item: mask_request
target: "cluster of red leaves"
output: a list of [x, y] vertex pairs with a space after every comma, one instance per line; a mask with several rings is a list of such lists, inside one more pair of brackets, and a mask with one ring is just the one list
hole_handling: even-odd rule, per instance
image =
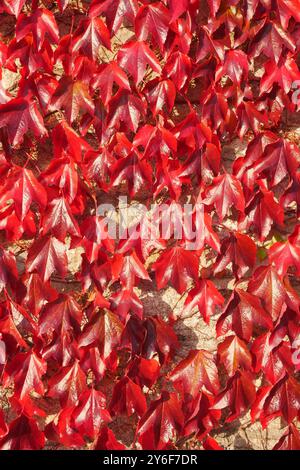
[[[3, 72], [0, 88], [1, 185], [0, 190], [0, 362], [1, 386], [7, 397], [0, 412], [0, 449], [41, 449], [48, 442], [68, 447], [102, 449], [124, 449], [112, 430], [113, 421], [124, 414], [135, 428], [134, 446], [145, 449], [175, 448], [194, 435], [205, 449], [219, 449], [214, 433], [251, 410], [251, 417], [266, 426], [280, 416], [285, 429], [275, 449], [299, 449], [300, 384], [298, 379], [295, 343], [300, 334], [300, 299], [295, 287], [300, 271], [300, 225], [296, 225], [300, 201], [300, 149], [286, 138], [281, 130], [287, 112], [296, 111], [294, 82], [299, 80], [300, 24], [300, 0], [98, 0], [78, 2], [71, 0], [0, 0], [1, 25], [7, 25], [0, 42], [0, 60]], [[202, 209], [194, 222], [200, 235], [194, 250], [188, 250], [190, 230], [183, 230], [184, 238], [177, 241], [170, 226], [169, 239], [145, 241], [142, 236], [119, 241], [103, 237], [106, 228], [94, 209], [106, 198], [125, 189], [133, 200], [146, 195], [147, 203], [162, 199], [176, 215], [177, 204], [188, 197]], [[181, 295], [189, 290], [181, 316], [194, 313], [208, 322], [216, 316], [217, 351], [193, 350], [180, 362], [173, 359], [181, 346], [174, 331], [174, 317], [168, 320], [155, 316], [146, 316], [136, 288], [141, 281], [160, 290], [171, 284]], [[236, 137], [247, 143], [246, 154], [228, 162], [223, 148]], [[81, 264], [71, 273], [67, 255], [75, 249], [81, 249]], [[226, 276], [233, 287], [220, 294], [215, 281]], [[15, 86], [7, 90], [4, 78], [10, 73], [16, 78]], [[60, 288], [70, 281], [78, 282], [79, 290]]]

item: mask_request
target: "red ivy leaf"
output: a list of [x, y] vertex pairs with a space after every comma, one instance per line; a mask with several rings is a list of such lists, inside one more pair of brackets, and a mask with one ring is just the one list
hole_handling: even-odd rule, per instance
[[161, 2], [155, 2], [150, 4], [142, 6], [139, 10], [136, 16], [135, 21], [135, 32], [138, 39], [143, 41], [147, 40], [149, 36], [153, 39], [153, 41], [158, 43], [161, 51], [165, 50], [164, 49], [164, 44], [166, 40], [169, 28], [170, 15], [169, 11]]
[[42, 376], [46, 373], [47, 365], [45, 361], [37, 356], [34, 352], [30, 353], [20, 353], [14, 357], [14, 359], [6, 366], [5, 372], [6, 380], [13, 378], [15, 386], [15, 394], [20, 400], [24, 405], [29, 397], [29, 394], [33, 391], [43, 396], [45, 389], [42, 380]]
[[100, 16], [102, 13], [105, 17], [110, 30], [115, 34], [117, 32], [124, 20], [129, 20], [132, 24], [138, 10], [138, 4], [136, 0], [93, 0], [90, 9], [90, 17]]
[[300, 434], [295, 425], [292, 422], [280, 439], [275, 445], [272, 450], [300, 450]]
[[18, 18], [16, 28], [16, 37], [18, 42], [25, 37], [29, 33], [33, 34], [34, 43], [38, 50], [40, 50], [46, 38], [53, 44], [57, 44], [59, 40], [59, 33], [55, 18], [52, 12], [46, 9], [36, 9], [33, 13], [27, 16], [25, 14], [21, 14]]
[[30, 102], [23, 98], [15, 98], [0, 106], [0, 128], [6, 128], [10, 144], [16, 146], [23, 142], [24, 134], [30, 129], [36, 137], [41, 137], [47, 134], [47, 130], [44, 126], [43, 120], [35, 102]]
[[142, 416], [147, 410], [147, 405], [145, 397], [139, 385], [135, 384], [129, 377], [123, 377], [114, 387], [113, 393], [109, 408], [112, 414], [125, 414], [129, 416], [136, 412], [138, 416]]
[[229, 208], [233, 206], [242, 213], [244, 212], [245, 203], [244, 199], [243, 190], [241, 184], [235, 177], [226, 173], [222, 175], [217, 177], [213, 181], [213, 186], [207, 190], [206, 196], [203, 202], [209, 205], [214, 205], [214, 206], [221, 222], [227, 214], [228, 215]]
[[297, 415], [300, 408], [300, 386], [298, 381], [292, 377], [290, 377], [286, 374], [282, 379], [277, 382], [274, 386], [263, 389], [261, 394], [257, 396], [257, 399], [252, 408], [252, 417], [259, 416], [263, 426], [265, 427], [271, 420], [281, 415], [289, 425]]
[[218, 392], [220, 386], [218, 376], [218, 371], [212, 353], [205, 350], [194, 350], [189, 353], [188, 357], [181, 361], [170, 374], [170, 379], [174, 384], [175, 388], [177, 388], [187, 396], [195, 398], [203, 386], [209, 392], [214, 393]]
[[217, 307], [223, 305], [224, 301], [223, 297], [211, 281], [203, 279], [197, 282], [196, 286], [189, 292], [187, 297], [185, 301], [185, 304], [181, 313], [185, 317], [192, 313], [193, 309], [197, 306], [199, 311], [206, 323], [210, 323], [209, 322], [210, 317], [214, 314]]
[[155, 272], [157, 285], [159, 289], [165, 287], [170, 280], [179, 293], [183, 293], [187, 288], [190, 281], [197, 279], [198, 275], [198, 264], [199, 262], [197, 256], [193, 253], [184, 249], [184, 248], [177, 246], [166, 251], [161, 256], [152, 266], [152, 268]]
[[48, 383], [49, 385], [48, 396], [53, 398], [57, 398], [61, 401], [61, 406], [66, 407], [66, 409], [71, 406], [76, 404], [82, 392], [84, 392], [87, 387], [86, 384], [86, 377], [80, 366], [79, 362], [76, 360], [72, 366], [63, 367], [62, 369], [52, 376]]
[[0, 441], [0, 450], [39, 450], [43, 448], [45, 443], [45, 437], [43, 433], [39, 430], [35, 420], [30, 418], [23, 414], [17, 418], [10, 424], [8, 433]]
[[64, 244], [54, 237], [45, 236], [45, 237], [40, 238], [34, 242], [29, 251], [26, 263], [27, 272], [37, 272], [44, 281], [48, 281], [50, 277], [54, 272], [58, 272], [63, 278], [66, 273], [67, 259]]
[[125, 450], [126, 448], [123, 444], [118, 441], [117, 440], [113, 432], [107, 427], [103, 427], [100, 432], [98, 436], [97, 440], [94, 446], [94, 450], [107, 450], [111, 451], [116, 450]]
[[99, 49], [102, 44], [109, 49], [111, 48], [109, 31], [106, 26], [104, 22], [100, 18], [96, 18], [92, 17], [81, 21], [78, 28], [74, 33], [72, 46], [74, 52], [78, 52], [84, 55], [93, 60], [98, 59]]
[[226, 421], [230, 422], [234, 420], [239, 416], [247, 411], [254, 401], [255, 399], [255, 387], [250, 376], [245, 372], [238, 371], [233, 377], [229, 379], [227, 384], [225, 390], [217, 397], [212, 409], [223, 409], [228, 407], [230, 411]]
[[222, 314], [218, 320], [216, 328], [218, 335], [225, 334], [230, 330], [234, 331], [239, 336], [246, 341], [249, 341], [253, 333], [253, 329], [256, 327], [272, 329], [273, 323], [271, 317], [263, 308], [260, 301], [256, 296], [240, 289], [236, 289]]
[[84, 111], [92, 115], [94, 114], [94, 104], [89, 94], [88, 86], [83, 81], [75, 81], [70, 77], [65, 76], [60, 81], [51, 99], [50, 110], [64, 109], [66, 114], [66, 119], [72, 124], [83, 110]]
[[138, 441], [141, 444], [142, 448], [147, 450], [154, 449], [160, 450], [165, 449], [170, 442], [182, 428], [184, 418], [181, 409], [180, 403], [175, 394], [170, 394], [167, 392], [163, 392], [161, 398], [152, 402], [149, 407], [146, 413], [139, 422], [137, 431]]
[[154, 54], [147, 45], [147, 44], [142, 41], [132, 42], [127, 43], [119, 50], [118, 55], [118, 62], [120, 66], [130, 74], [131, 74], [133, 78], [136, 85], [139, 85], [143, 78], [145, 74], [147, 64], [151, 66], [151, 67], [155, 72], [160, 73], [161, 69], [159, 63]]
[[238, 369], [248, 370], [252, 370], [252, 357], [250, 352], [247, 347], [247, 344], [236, 335], [226, 337], [224, 341], [218, 345], [218, 353], [221, 363], [223, 363], [229, 376], [233, 376]]
[[105, 397], [101, 392], [94, 389], [90, 389], [83, 392], [79, 400], [79, 402], [72, 414], [72, 420], [77, 431], [93, 440], [97, 436], [101, 426], [111, 420], [109, 412], [106, 409], [106, 401]]

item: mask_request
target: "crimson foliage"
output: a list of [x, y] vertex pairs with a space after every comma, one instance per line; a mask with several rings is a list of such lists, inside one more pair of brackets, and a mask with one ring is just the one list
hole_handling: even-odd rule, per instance
[[[224, 425], [249, 413], [264, 426], [281, 416], [284, 427], [276, 449], [299, 449], [300, 386], [297, 374], [300, 302], [296, 287], [300, 273], [300, 228], [299, 224], [300, 154], [296, 140], [284, 132], [287, 116], [297, 110], [300, 42], [300, 0], [98, 0], [78, 2], [71, 0], [0, 0], [1, 27], [0, 58], [2, 69], [0, 92], [1, 185], [0, 190], [0, 364], [3, 409], [0, 413], [0, 449], [40, 449], [49, 444], [75, 448], [122, 449], [128, 446], [146, 449], [180, 448], [187, 439], [197, 439], [204, 449], [219, 449], [218, 436]], [[188, 249], [190, 231], [183, 226], [183, 239], [177, 240], [170, 225], [168, 236], [147, 241], [141, 236], [118, 240], [105, 237], [106, 228], [103, 219], [95, 212], [98, 205], [128, 191], [131, 201], [164, 202], [173, 215], [188, 197], [202, 209], [194, 220], [199, 236], [193, 250]], [[216, 350], [198, 349], [183, 353], [184, 339], [176, 337], [181, 320], [193, 314], [202, 326], [212, 321], [216, 329]], [[166, 318], [154, 311], [145, 313], [140, 287], [158, 292], [169, 284], [185, 297], [181, 311]], [[122, 416], [134, 433], [124, 443], [115, 423]], [[82, 253], [79, 264], [69, 262], [73, 251]], [[227, 154], [240, 140], [240, 155]]]

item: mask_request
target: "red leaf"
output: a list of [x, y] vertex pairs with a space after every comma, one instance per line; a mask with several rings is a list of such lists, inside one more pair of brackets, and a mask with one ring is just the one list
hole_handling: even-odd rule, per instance
[[109, 252], [113, 252], [114, 248], [114, 240], [109, 237], [109, 234], [104, 220], [99, 217], [95, 217], [91, 216], [86, 218], [83, 222], [80, 227], [82, 238], [81, 243], [84, 248], [86, 257], [92, 262], [96, 260], [100, 251], [102, 246], [106, 248]]
[[94, 114], [94, 104], [89, 94], [88, 86], [83, 81], [75, 81], [70, 77], [64, 76], [60, 81], [53, 95], [52, 96], [49, 109], [51, 111], [59, 109], [64, 109], [67, 121], [72, 123], [76, 120], [80, 113], [84, 111], [92, 115]]
[[[37, 55], [35, 46], [34, 47], [31, 35], [26, 35], [21, 41], [17, 41], [14, 38], [10, 43], [8, 49], [8, 56], [5, 65], [8, 69], [14, 72], [18, 70], [16, 61], [18, 58], [24, 70], [24, 75], [32, 74], [43, 68], [47, 72], [52, 73], [53, 52], [51, 46], [46, 40]], [[28, 86], [28, 79], [24, 83]], [[26, 98], [26, 93], [24, 93], [24, 94]]]
[[228, 380], [225, 390], [217, 397], [212, 409], [223, 409], [229, 407], [230, 413], [225, 421], [229, 422], [233, 421], [238, 418], [247, 411], [254, 401], [255, 399], [255, 387], [250, 376], [245, 372], [238, 371], [233, 377]]
[[46, 373], [47, 365], [45, 361], [37, 356], [34, 352], [30, 353], [20, 353], [13, 358], [9, 363], [5, 369], [5, 379], [7, 383], [12, 379], [13, 379], [15, 387], [14, 396], [18, 398], [24, 406], [29, 397], [29, 394], [33, 391], [43, 396], [45, 390], [43, 382], [41, 378]]
[[269, 259], [275, 266], [279, 275], [281, 276], [285, 275], [289, 267], [291, 266], [295, 267], [298, 275], [300, 275], [300, 247], [299, 247], [291, 241], [287, 240], [286, 242], [277, 242], [270, 247], [269, 252]]
[[39, 450], [43, 448], [45, 443], [45, 439], [44, 435], [38, 428], [36, 421], [23, 414], [17, 418], [10, 424], [8, 434], [0, 440], [0, 450]]
[[44, 304], [49, 301], [54, 300], [57, 296], [55, 289], [51, 288], [50, 283], [43, 282], [38, 274], [34, 273], [32, 274], [26, 275], [26, 294], [22, 302], [25, 307], [35, 316], [37, 316], [41, 310]]
[[83, 435], [87, 436], [91, 439], [95, 439], [97, 436], [101, 426], [111, 420], [109, 413], [106, 409], [106, 401], [105, 397], [101, 392], [94, 389], [89, 389], [84, 391], [79, 400], [79, 402], [72, 414], [72, 420], [74, 423], [75, 429]]
[[144, 93], [145, 93], [151, 108], [152, 113], [155, 116], [164, 112], [164, 107], [170, 112], [174, 105], [176, 94], [176, 90], [174, 85], [172, 81], [167, 79], [162, 80], [158, 79], [154, 79], [146, 85], [144, 89]]
[[264, 20], [262, 23], [263, 27], [259, 26], [261, 29], [252, 42], [250, 49], [250, 57], [256, 57], [263, 52], [267, 57], [273, 59], [277, 64], [282, 54], [282, 50], [287, 48], [294, 53], [295, 45], [293, 39], [290, 34], [282, 29], [280, 25], [272, 21]]
[[266, 334], [262, 335], [255, 339], [251, 347], [251, 351], [255, 359], [254, 364], [254, 371], [259, 372], [263, 371], [268, 381], [274, 384], [284, 376], [286, 372], [292, 373], [294, 368], [292, 361], [292, 354], [290, 346], [287, 342], [283, 342], [276, 347], [272, 343], [272, 338], [269, 332]]
[[265, 73], [260, 82], [260, 87], [261, 93], [267, 92], [271, 91], [275, 83], [279, 84], [282, 89], [287, 93], [292, 89], [293, 83], [300, 78], [299, 70], [297, 65], [293, 58], [292, 58], [290, 54], [287, 58], [285, 58], [283, 63], [279, 65], [272, 61], [268, 61], [265, 65]]
[[294, 175], [299, 164], [299, 150], [292, 144], [282, 139], [278, 139], [277, 141], [266, 146], [263, 154], [261, 158], [259, 158], [253, 166], [253, 177], [257, 179], [257, 175], [261, 176], [268, 175], [271, 185], [278, 185], [287, 175]]
[[0, 410], [0, 438], [3, 438], [8, 432], [8, 427], [5, 421], [4, 416], [2, 410]]
[[16, 146], [22, 143], [25, 134], [29, 129], [37, 137], [41, 137], [47, 134], [47, 130], [44, 126], [43, 120], [35, 102], [30, 102], [23, 98], [13, 98], [5, 104], [0, 105], [0, 128], [6, 128], [10, 144]]
[[110, 299], [111, 303], [111, 309], [116, 312], [123, 321], [125, 320], [129, 312], [135, 314], [138, 318], [143, 318], [143, 305], [139, 297], [135, 294], [133, 290], [127, 290], [121, 289], [120, 291], [113, 294]]
[[43, 186], [38, 181], [31, 170], [16, 167], [13, 172], [11, 178], [9, 178], [4, 188], [14, 199], [14, 203], [17, 215], [22, 222], [28, 213], [32, 203], [33, 202], [37, 203], [41, 209], [45, 208], [47, 201], [47, 194]]
[[108, 126], [111, 128], [115, 127], [119, 129], [121, 121], [125, 128], [136, 132], [140, 119], [144, 114], [144, 105], [142, 101], [136, 96], [128, 92], [120, 89], [110, 101], [108, 109], [108, 116], [107, 114]]
[[289, 20], [292, 16], [298, 23], [300, 20], [300, 15], [299, 11], [300, 5], [299, 0], [293, 0], [295, 1], [287, 0], [277, 0], [277, 5], [279, 12], [283, 28], [287, 28], [288, 26]]
[[219, 273], [228, 268], [229, 263], [232, 263], [232, 270], [236, 277], [241, 277], [247, 273], [249, 269], [254, 267], [256, 260], [256, 245], [252, 239], [248, 236], [238, 232], [236, 232], [227, 238], [223, 239], [220, 253], [217, 258], [214, 267], [214, 274]]
[[83, 55], [86, 56], [92, 60], [96, 61], [98, 57], [99, 53], [99, 49], [102, 44], [109, 49], [111, 48], [110, 39], [110, 35], [108, 30], [104, 22], [99, 18], [93, 18], [88, 18], [81, 21], [78, 28], [74, 33], [72, 46], [74, 52], [78, 52]]
[[160, 372], [160, 366], [158, 361], [154, 359], [145, 359], [141, 357], [136, 357], [130, 365], [127, 375], [135, 382], [141, 387], [145, 386], [151, 388], [157, 380], [159, 376]]
[[221, 0], [207, 0], [212, 16], [215, 17], [220, 7]]
[[220, 386], [218, 376], [218, 372], [216, 364], [212, 354], [208, 351], [204, 350], [195, 350], [189, 352], [189, 355], [179, 363], [171, 373], [169, 377], [174, 384], [175, 388], [183, 392], [187, 396], [196, 397], [203, 387], [209, 392], [216, 394], [218, 392]]
[[48, 424], [45, 429], [45, 434], [47, 438], [51, 441], [57, 442], [68, 448], [75, 448], [82, 447], [86, 444], [83, 438], [72, 426], [72, 415], [73, 407], [68, 407], [70, 408], [65, 408], [60, 411], [57, 417]]
[[208, 245], [218, 252], [220, 251], [220, 244], [219, 239], [216, 233], [213, 229], [212, 224], [212, 220], [204, 205], [198, 203], [196, 207], [195, 214], [195, 224], [197, 232], [196, 233], [195, 245], [195, 249], [202, 250], [206, 244]]
[[25, 14], [21, 14], [18, 18], [16, 26], [16, 38], [18, 42], [25, 37], [29, 33], [31, 33], [33, 37], [35, 46], [40, 50], [46, 38], [53, 44], [57, 44], [59, 40], [59, 33], [57, 25], [54, 16], [52, 12], [46, 9], [36, 9], [33, 13], [27, 16]]
[[72, 214], [72, 212], [67, 200], [63, 197], [59, 197], [61, 198], [54, 199], [50, 202], [43, 216], [42, 223], [42, 233], [46, 234], [49, 232], [59, 240], [64, 242], [67, 234], [69, 234], [75, 237], [80, 235], [79, 227], [75, 219]]
[[80, 366], [78, 361], [76, 359], [72, 366], [63, 367], [58, 373], [54, 374], [48, 382], [49, 389], [48, 394], [49, 397], [59, 399], [62, 407], [68, 408], [69, 407], [76, 404], [82, 392], [84, 392], [87, 387], [86, 384], [86, 377]]
[[[71, 159], [67, 158], [53, 160], [47, 168], [42, 174], [41, 181], [48, 186], [52, 187], [56, 187], [63, 191], [66, 198], [68, 198], [68, 202], [72, 203], [77, 194], [78, 188], [78, 174], [75, 167], [74, 163]], [[74, 145], [78, 145], [80, 143], [74, 142]], [[63, 140], [62, 135], [59, 139]]]
[[207, 142], [211, 142], [212, 138], [212, 133], [211, 129], [200, 120], [198, 115], [194, 112], [190, 112], [186, 118], [177, 125], [175, 135], [178, 140], [183, 147], [189, 154], [198, 150], [202, 149]]
[[177, 89], [181, 90], [188, 85], [188, 80], [191, 74], [192, 66], [190, 57], [184, 54], [179, 51], [176, 51], [170, 56], [163, 70], [164, 74], [173, 81]]
[[172, 326], [167, 323], [158, 317], [154, 316], [149, 319], [145, 321], [146, 331], [146, 337], [142, 346], [144, 354], [148, 359], [153, 358], [157, 354], [158, 354], [160, 362], [163, 363], [167, 362], [174, 353], [178, 349], [179, 345], [177, 337]]
[[189, 292], [187, 297], [181, 314], [184, 317], [190, 315], [196, 306], [197, 306], [200, 314], [202, 315], [205, 322], [208, 323], [210, 318], [215, 312], [217, 306], [221, 306], [224, 302], [224, 298], [216, 288], [212, 282], [208, 280], [200, 280], [193, 289]]
[[80, 329], [82, 314], [80, 307], [73, 297], [63, 294], [53, 302], [48, 302], [40, 313], [38, 331], [39, 336], [48, 334], [52, 331], [62, 334], [62, 335], [73, 329], [78, 332]]
[[270, 421], [279, 416], [282, 416], [289, 425], [292, 422], [299, 412], [300, 406], [300, 386], [298, 381], [292, 377], [289, 377], [287, 374], [273, 386], [261, 390], [265, 393], [258, 394], [256, 402], [254, 404], [251, 412], [253, 417], [259, 417], [264, 428]]
[[237, 110], [237, 114], [239, 119], [239, 130], [238, 132], [241, 139], [244, 137], [248, 130], [252, 130], [256, 135], [260, 131], [263, 125], [266, 126], [268, 125], [268, 118], [265, 113], [260, 111], [252, 102], [248, 101], [243, 101], [239, 106]]
[[100, 16], [102, 13], [105, 17], [110, 30], [115, 34], [117, 32], [124, 20], [128, 20], [129, 22], [133, 23], [135, 17], [138, 10], [138, 4], [136, 0], [93, 0], [90, 9], [90, 17]]
[[17, 267], [15, 257], [13, 253], [5, 250], [0, 246], [0, 291], [7, 286], [14, 287], [16, 286], [18, 275]]
[[158, 289], [162, 289], [170, 281], [178, 292], [182, 293], [187, 289], [188, 285], [192, 280], [196, 280], [198, 276], [198, 259], [196, 255], [189, 251], [185, 250], [181, 247], [177, 246], [164, 252], [156, 262], [152, 266], [152, 268], [155, 272]]
[[14, 16], [18, 17], [24, 5], [26, 0], [4, 0], [4, 6], [6, 10], [10, 13], [16, 15]]
[[165, 449], [170, 442], [182, 428], [184, 418], [181, 409], [180, 403], [174, 393], [163, 392], [161, 398], [152, 402], [149, 407], [148, 410], [139, 422], [137, 431], [138, 441], [141, 444], [142, 448], [147, 450], [154, 449], [160, 450]]
[[227, 172], [222, 175], [214, 178], [212, 187], [208, 188], [205, 198], [203, 202], [209, 205], [214, 205], [220, 221], [223, 221], [224, 217], [228, 214], [229, 208], [233, 206], [242, 213], [244, 212], [245, 203], [244, 199], [243, 190], [241, 184], [235, 177], [228, 174]]
[[203, 443], [203, 446], [205, 450], [209, 450], [220, 451], [225, 449], [219, 445], [217, 441], [209, 436], [208, 436]]
[[86, 325], [79, 340], [78, 347], [90, 347], [94, 345], [99, 347], [103, 360], [107, 359], [114, 350], [118, 347], [124, 327], [116, 315], [108, 310], [103, 311], [105, 312], [95, 312], [91, 318], [89, 324]]
[[217, 335], [224, 335], [230, 330], [234, 331], [239, 336], [246, 341], [249, 341], [253, 333], [254, 328], [266, 328], [270, 329], [274, 326], [272, 320], [268, 313], [264, 310], [259, 299], [254, 295], [240, 289], [236, 289], [219, 319], [216, 326]]
[[138, 416], [142, 416], [147, 410], [147, 405], [145, 397], [140, 386], [136, 384], [128, 377], [123, 377], [120, 381], [115, 384], [113, 391], [112, 397], [109, 408], [112, 414], [114, 415], [127, 414], [125, 415], [130, 416], [136, 412]]
[[40, 276], [44, 282], [48, 281], [50, 277], [54, 272], [58, 272], [63, 278], [66, 273], [67, 259], [64, 244], [52, 236], [45, 236], [36, 240], [30, 248], [27, 259], [26, 264], [27, 271], [31, 273], [36, 271]]
[[284, 220], [284, 212], [280, 205], [275, 200], [273, 192], [267, 190], [261, 186], [261, 191], [256, 193], [256, 194], [247, 206], [245, 213], [248, 217], [249, 224], [253, 223], [257, 229], [260, 236], [260, 240], [263, 241], [268, 235], [274, 222], [282, 227]]
[[296, 427], [293, 423], [291, 423], [285, 432], [281, 437], [280, 439], [275, 445], [272, 450], [300, 450], [300, 434]]
[[220, 361], [224, 365], [229, 376], [233, 376], [237, 370], [243, 369], [244, 370], [252, 370], [252, 357], [250, 352], [247, 347], [247, 344], [236, 335], [226, 337], [224, 341], [218, 345], [218, 354]]
[[120, 185], [122, 181], [126, 181], [128, 185], [129, 190], [129, 194], [132, 198], [134, 196], [146, 185], [150, 186], [152, 182], [151, 176], [152, 170], [150, 165], [145, 161], [140, 161], [135, 154], [132, 154], [127, 157], [117, 160], [111, 169], [112, 174], [112, 178], [111, 185], [116, 186]]
[[96, 443], [94, 445], [93, 449], [96, 450], [111, 450], [109, 451], [118, 450], [125, 450], [126, 448], [123, 444], [116, 440], [114, 433], [107, 427], [103, 427], [100, 432], [97, 439]]
[[138, 257], [134, 251], [130, 255], [123, 256], [120, 262], [120, 273], [119, 275], [121, 283], [126, 289], [131, 290], [133, 286], [137, 284], [136, 279], [137, 278], [145, 280], [150, 280], [148, 273], [144, 266], [144, 265]]
[[169, 28], [170, 15], [168, 10], [161, 2], [156, 2], [140, 7], [136, 16], [135, 21], [135, 32], [138, 39], [143, 41], [147, 40], [150, 35], [154, 43], [158, 43], [161, 51], [165, 50], [164, 49], [164, 44], [166, 40]]
[[262, 303], [265, 307], [266, 311], [270, 312], [272, 317], [273, 321], [276, 321], [282, 312], [284, 306], [285, 298], [285, 289], [274, 267], [269, 265], [267, 266], [257, 268], [252, 277], [249, 284], [248, 289], [249, 292], [256, 295], [261, 299]]
[[154, 54], [144, 41], [138, 41], [136, 42], [132, 41], [127, 43], [119, 50], [118, 55], [118, 62], [120, 66], [132, 76], [136, 85], [139, 85], [143, 79], [145, 74], [147, 64], [151, 66], [152, 70], [160, 74], [161, 70], [159, 63]]
[[203, 392], [200, 392], [193, 401], [189, 402], [185, 402], [184, 407], [184, 412], [186, 419], [184, 430], [184, 436], [188, 436], [195, 432], [198, 439], [202, 439], [205, 436], [213, 429], [219, 425], [219, 421], [221, 417], [221, 410], [211, 410], [215, 398], [211, 395]]
[[[59, 124], [56, 125], [52, 132], [52, 136], [54, 147], [54, 154], [56, 158], [65, 157], [67, 151], [67, 155], [72, 158], [69, 160], [68, 159], [64, 160], [65, 163], [70, 165], [69, 171], [72, 175], [74, 179], [73, 186], [77, 185], [77, 181], [75, 178], [75, 174], [76, 172], [72, 164], [72, 159], [76, 161], [81, 161], [83, 152], [91, 150], [91, 146], [70, 127], [66, 122], [67, 121], [62, 120]], [[61, 179], [62, 179], [61, 184], [63, 181], [67, 187], [68, 178], [65, 176], [65, 172], [62, 172]], [[56, 166], [53, 161], [53, 167], [49, 166], [52, 170], [58, 166], [56, 161]], [[65, 186], [60, 184], [59, 186], [63, 187]], [[58, 178], [58, 174], [57, 176], [56, 181]]]
[[247, 79], [249, 67], [248, 62], [247, 55], [243, 51], [237, 50], [231, 50], [227, 52], [223, 66], [218, 68], [216, 74], [216, 80], [219, 80], [223, 75], [228, 75], [234, 85], [240, 86], [243, 79]]
[[117, 84], [121, 89], [130, 90], [130, 85], [126, 73], [118, 66], [116, 62], [112, 61], [109, 63], [104, 65], [96, 75], [93, 79], [92, 83], [92, 87], [98, 90], [101, 98], [105, 106], [107, 106], [112, 97], [113, 83]]

